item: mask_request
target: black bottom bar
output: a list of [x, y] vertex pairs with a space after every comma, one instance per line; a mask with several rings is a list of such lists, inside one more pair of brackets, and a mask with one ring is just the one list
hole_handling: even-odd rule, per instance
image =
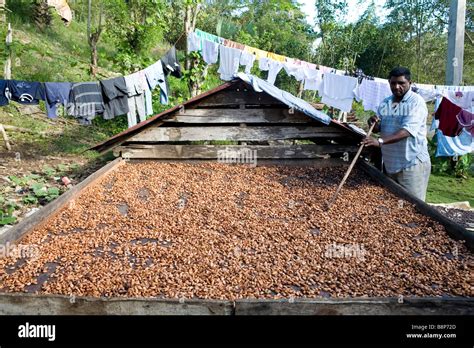
[[12, 346], [74, 344], [86, 345], [126, 344], [132, 346], [143, 344], [193, 344], [213, 344], [226, 345], [230, 343], [243, 344], [282, 344], [294, 346], [300, 344], [361, 344], [394, 345], [439, 346], [443, 345], [472, 347], [474, 340], [474, 316], [315, 316], [267, 317], [257, 316], [235, 317], [210, 317], [116, 316], [1, 316], [0, 321], [0, 348]]

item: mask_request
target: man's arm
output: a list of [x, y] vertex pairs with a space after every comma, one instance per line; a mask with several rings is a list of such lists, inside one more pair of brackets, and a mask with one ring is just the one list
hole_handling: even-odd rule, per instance
[[[426, 122], [426, 116], [427, 112], [426, 105], [424, 102], [415, 105], [402, 119], [401, 125], [401, 129], [394, 133], [383, 137], [382, 136], [383, 144], [392, 144], [411, 136], [415, 136], [424, 122]], [[366, 146], [381, 146], [377, 139], [370, 137], [371, 138], [366, 138], [360, 143]]]
[[[383, 144], [390, 144], [395, 143], [412, 135], [405, 129], [401, 129], [395, 133], [394, 134], [383, 137]], [[378, 140], [372, 137], [366, 137], [366, 138], [362, 140], [361, 144], [364, 144], [364, 146], [376, 146], [380, 147], [380, 144]]]

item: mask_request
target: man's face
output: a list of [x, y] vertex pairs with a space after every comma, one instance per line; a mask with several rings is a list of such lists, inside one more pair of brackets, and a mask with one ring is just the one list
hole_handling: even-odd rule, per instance
[[404, 96], [406, 92], [410, 89], [411, 82], [410, 81], [406, 79], [406, 77], [402, 75], [397, 77], [392, 76], [389, 81], [391, 90], [394, 96], [400, 98]]

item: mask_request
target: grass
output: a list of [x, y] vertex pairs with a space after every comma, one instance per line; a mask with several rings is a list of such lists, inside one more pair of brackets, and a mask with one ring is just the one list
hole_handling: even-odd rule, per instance
[[427, 202], [432, 203], [447, 203], [463, 201], [469, 201], [471, 206], [474, 207], [474, 177], [470, 177], [467, 179], [459, 179], [452, 176], [441, 174], [431, 174], [428, 187], [427, 196]]
[[[53, 81], [63, 81], [74, 82], [95, 80], [89, 73], [90, 52], [86, 36], [86, 23], [73, 21], [67, 28], [55, 14], [52, 26], [42, 31], [38, 30], [31, 20], [28, 3], [24, 1], [19, 1], [11, 4], [12, 11], [8, 19], [12, 24], [13, 31], [12, 58], [12, 79], [46, 82]], [[23, 113], [26, 107], [13, 103], [0, 109], [0, 123], [12, 126], [29, 129], [34, 133], [8, 132], [16, 151], [35, 156], [56, 155], [81, 155], [87, 158], [96, 158], [98, 154], [93, 152], [81, 153], [91, 146], [127, 128], [126, 117], [122, 116], [110, 121], [106, 121], [99, 118], [95, 119], [92, 126], [81, 126], [71, 117], [61, 116], [57, 119], [48, 119], [44, 113], [45, 109], [44, 102], [39, 104], [40, 112], [32, 115]], [[98, 46], [99, 61], [98, 80], [118, 75], [113, 72], [112, 58], [115, 54], [115, 47], [103, 37]], [[4, 56], [0, 61], [0, 70], [3, 70]], [[39, 135], [44, 132], [53, 134]]]
[[[22, 6], [11, 3], [13, 12], [9, 15], [9, 20], [12, 24], [13, 34], [12, 51], [13, 55], [12, 66], [12, 78], [38, 81], [42, 82], [53, 81], [63, 81], [74, 82], [94, 80], [89, 74], [90, 51], [86, 36], [86, 23], [76, 21], [72, 21], [70, 25], [66, 27], [57, 15], [53, 16], [52, 26], [42, 31], [32, 24], [28, 12], [29, 7], [24, 2]], [[102, 78], [117, 75], [111, 72], [112, 66], [112, 58], [115, 54], [115, 48], [105, 40], [99, 41], [98, 49], [100, 70], [97, 78]]]

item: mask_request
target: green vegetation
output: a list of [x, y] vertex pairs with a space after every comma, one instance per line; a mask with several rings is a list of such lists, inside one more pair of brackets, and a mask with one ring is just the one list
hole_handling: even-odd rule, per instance
[[24, 205], [29, 206], [40, 205], [44, 205], [58, 197], [66, 189], [61, 183], [61, 177], [73, 174], [81, 169], [79, 165], [74, 163], [70, 164], [61, 164], [53, 165], [46, 165], [30, 174], [21, 176], [11, 175], [7, 177], [10, 183], [7, 187], [3, 186], [2, 191], [8, 193], [14, 192], [20, 199], [14, 200], [18, 197], [5, 198], [4, 195], [0, 194], [0, 226], [16, 222], [16, 218], [13, 213], [22, 208], [20, 202]]
[[427, 202], [434, 203], [446, 203], [464, 201], [469, 201], [471, 206], [474, 207], [474, 178], [472, 177], [466, 179], [458, 178], [444, 174], [432, 174], [430, 177], [427, 194]]
[[0, 226], [5, 226], [3, 225], [11, 224], [16, 222], [16, 217], [12, 215], [14, 211], [17, 207], [17, 206], [13, 201], [7, 200], [1, 195], [0, 196]]

